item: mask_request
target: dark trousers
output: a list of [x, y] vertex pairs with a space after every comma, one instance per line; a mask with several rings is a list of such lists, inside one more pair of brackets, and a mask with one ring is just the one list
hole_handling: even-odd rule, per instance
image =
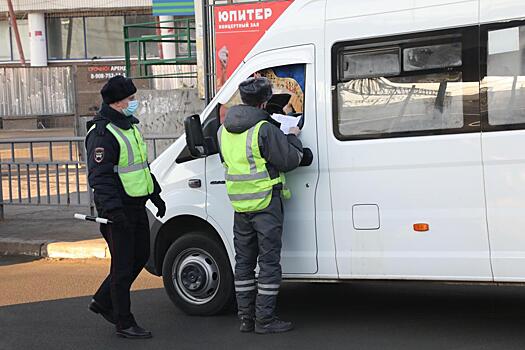
[[[282, 277], [280, 261], [281, 256], [283, 223], [284, 217], [282, 202], [280, 196], [274, 196], [268, 208], [258, 212], [234, 214], [234, 245], [236, 254], [235, 279], [235, 286], [239, 317], [255, 318], [260, 322], [269, 322], [274, 318], [278, 293]], [[258, 262], [259, 270], [258, 282], [255, 281], [255, 269]]]
[[100, 230], [108, 245], [111, 255], [111, 264], [110, 273], [103, 282], [94, 296], [94, 299], [104, 307], [113, 311], [114, 316], [117, 321], [117, 328], [122, 329], [128, 328], [136, 324], [134, 317], [130, 310], [130, 290], [131, 286], [145, 265], [149, 257], [150, 245], [150, 234], [147, 214], [144, 206], [138, 206], [132, 207], [130, 206], [123, 209], [129, 222], [125, 225], [102, 225]]

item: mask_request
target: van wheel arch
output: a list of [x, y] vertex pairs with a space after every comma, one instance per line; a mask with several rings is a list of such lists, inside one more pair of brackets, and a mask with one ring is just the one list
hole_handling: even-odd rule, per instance
[[221, 244], [225, 252], [228, 252], [222, 239], [213, 226], [203, 219], [199, 217], [190, 215], [180, 215], [172, 218], [161, 227], [157, 236], [155, 244], [155, 267], [159, 274], [162, 275], [162, 269], [164, 260], [168, 250], [175, 241], [185, 235], [196, 231], [205, 232], [212, 238]]

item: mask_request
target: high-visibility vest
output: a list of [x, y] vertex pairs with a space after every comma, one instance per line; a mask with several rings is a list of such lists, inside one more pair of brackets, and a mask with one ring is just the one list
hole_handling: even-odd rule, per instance
[[[106, 125], [106, 129], [110, 131], [116, 139], [119, 145], [120, 151], [118, 164], [114, 166], [114, 172], [118, 174], [125, 191], [128, 196], [133, 197], [142, 197], [152, 194], [154, 189], [154, 185], [147, 160], [148, 156], [147, 147], [137, 127], [134, 125], [128, 130], [122, 129], [111, 123]], [[88, 134], [97, 126], [93, 125], [88, 132]]]
[[269, 206], [272, 197], [274, 185], [282, 184], [281, 196], [286, 199], [291, 198], [291, 193], [286, 187], [284, 174], [281, 172], [277, 178], [271, 179], [266, 167], [267, 162], [260, 153], [259, 144], [259, 133], [260, 127], [267, 121], [261, 121], [250, 129], [238, 134], [228, 132], [222, 125], [219, 130], [218, 135], [222, 156], [224, 161], [226, 186], [228, 195], [233, 207], [236, 212], [251, 212], [263, 210]]

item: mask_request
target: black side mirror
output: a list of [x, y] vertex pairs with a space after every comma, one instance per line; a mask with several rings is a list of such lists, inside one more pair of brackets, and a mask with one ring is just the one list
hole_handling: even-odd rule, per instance
[[193, 116], [185, 117], [184, 124], [188, 149], [191, 155], [196, 158], [201, 158], [206, 156], [206, 150], [202, 127], [199, 115], [191, 115]]

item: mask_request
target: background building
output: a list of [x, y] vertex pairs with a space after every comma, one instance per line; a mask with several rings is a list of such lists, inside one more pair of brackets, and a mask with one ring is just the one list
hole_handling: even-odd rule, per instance
[[[182, 7], [176, 4], [180, 0], [174, 0], [175, 5], [171, 13], [177, 16], [153, 16], [153, 0], [12, 0], [26, 64], [22, 65], [13, 27], [9, 20], [7, 1], [0, 2], [0, 118], [3, 129], [66, 127], [72, 128], [77, 126], [79, 118], [93, 116], [99, 108], [100, 101], [98, 91], [106, 79], [117, 74], [126, 74], [125, 58], [126, 54], [124, 32], [126, 26], [141, 23], [151, 23], [144, 27], [127, 27], [127, 37], [141, 39], [162, 35], [179, 34], [192, 43], [154, 42], [142, 43], [130, 42], [128, 55], [132, 65], [136, 64], [140, 46], [142, 56], [147, 55], [148, 59], [167, 59], [190, 54], [195, 58], [195, 26], [193, 5], [187, 6], [191, 1], [184, 1]], [[196, 87], [196, 73], [175, 79], [142, 79], [137, 81], [137, 85], [146, 90], [189, 89]], [[149, 68], [149, 75], [196, 71], [196, 59], [183, 66], [168, 66], [156, 65]], [[163, 25], [154, 24], [163, 20]]]
[[[204, 94], [203, 77], [208, 76], [212, 82], [210, 90], [214, 93], [215, 58], [213, 26], [214, 8], [225, 5], [265, 2], [271, 0], [206, 0], [206, 17], [202, 0], [12, 0], [19, 30], [22, 48], [26, 63], [22, 64], [12, 24], [9, 19], [7, 1], [0, 2], [0, 129], [33, 129], [66, 128], [73, 130], [76, 135], [83, 135], [83, 121], [96, 113], [100, 105], [99, 90], [103, 83], [112, 76], [129, 72], [136, 82], [142, 92], [144, 120], [150, 120], [151, 132], [158, 133], [173, 132], [182, 133], [182, 117], [202, 111]], [[208, 36], [205, 41], [203, 29], [203, 17], [208, 19]], [[203, 58], [206, 47], [208, 52], [207, 59]], [[204, 65], [208, 73], [204, 73]], [[165, 123], [157, 122], [165, 119]]]
[[[139, 0], [113, 1], [91, 0], [80, 1], [70, 0], [13, 0], [24, 51], [28, 62], [43, 55], [51, 63], [63, 60], [80, 60], [124, 58], [123, 31], [124, 24], [148, 22], [152, 22], [156, 20], [152, 15], [152, 0]], [[0, 63], [15, 62], [19, 60], [19, 56], [13, 31], [9, 23], [7, 13], [7, 5], [4, 0], [0, 5]], [[39, 47], [30, 45], [31, 34], [41, 38], [47, 44]], [[155, 34], [154, 30], [146, 30], [136, 34]], [[47, 52], [36, 52], [30, 49], [40, 49]]]

